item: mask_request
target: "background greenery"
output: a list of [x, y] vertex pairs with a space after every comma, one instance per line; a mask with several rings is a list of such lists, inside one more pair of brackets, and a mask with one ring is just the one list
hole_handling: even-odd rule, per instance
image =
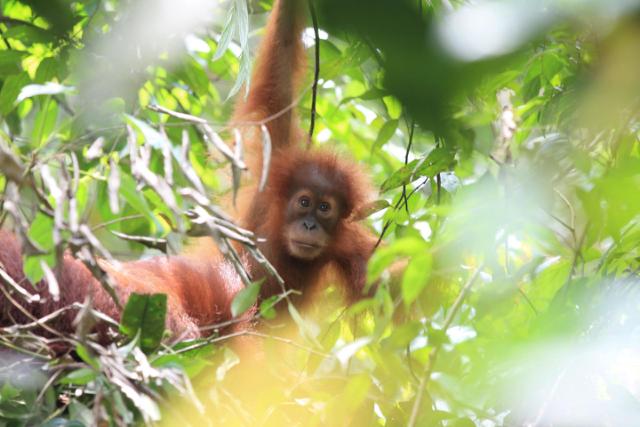
[[[374, 297], [345, 310], [333, 303], [333, 288], [301, 318], [293, 314], [294, 327], [283, 336], [277, 327], [254, 337], [265, 345], [260, 366], [239, 366], [236, 354], [219, 342], [183, 343], [159, 346], [158, 319], [135, 317], [141, 306], [154, 306], [162, 319], [163, 298], [137, 300], [121, 331], [134, 340], [99, 351], [92, 345], [77, 344], [75, 358], [52, 359], [45, 344], [25, 330], [3, 329], [0, 335], [0, 364], [0, 425], [116, 425], [163, 420], [168, 425], [382, 425], [386, 426], [635, 425], [640, 419], [640, 381], [637, 278], [640, 267], [640, 154], [638, 113], [640, 89], [640, 5], [629, 1], [486, 2], [401, 0], [324, 0], [315, 2], [321, 37], [315, 145], [328, 145], [355, 158], [370, 172], [381, 199], [368, 224], [385, 239], [369, 264], [370, 279], [384, 282]], [[131, 1], [2, 0], [0, 23], [0, 160], [3, 220], [42, 249], [27, 251], [25, 268], [32, 280], [43, 276], [86, 223], [101, 244], [75, 242], [102, 257], [133, 258], [177, 250], [190, 223], [183, 211], [198, 204], [179, 189], [196, 186], [188, 162], [214, 202], [231, 191], [229, 165], [194, 124], [150, 109], [153, 104], [206, 119], [222, 138], [231, 137], [224, 125], [247, 77], [271, 1], [230, 0], [211, 9], [212, 20], [199, 28], [181, 27], [178, 10]], [[310, 61], [298, 108], [305, 128], [310, 126], [314, 37], [311, 29], [305, 33]], [[142, 178], [130, 154], [131, 138], [147, 161], [148, 170], [168, 186], [154, 185]], [[388, 284], [389, 267], [399, 259], [408, 262], [398, 283]], [[117, 237], [110, 231], [156, 239], [144, 245]], [[250, 373], [233, 382], [233, 368]], [[184, 161], [184, 136], [191, 142]]]

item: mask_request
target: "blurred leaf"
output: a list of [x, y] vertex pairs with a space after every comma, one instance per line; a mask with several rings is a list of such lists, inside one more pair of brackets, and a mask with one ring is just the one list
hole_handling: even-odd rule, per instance
[[52, 43], [55, 39], [47, 30], [30, 25], [17, 25], [9, 28], [3, 35], [8, 39], [16, 39], [28, 46], [34, 43]]
[[474, 427], [477, 425], [471, 419], [464, 417], [466, 418], [460, 418], [453, 420], [452, 419], [450, 423], [446, 424], [449, 425], [453, 427]]
[[395, 98], [391, 96], [385, 96], [383, 99], [385, 105], [388, 113], [391, 118], [395, 120], [399, 119], [402, 113], [402, 104]]
[[199, 63], [192, 59], [186, 61], [181, 71], [180, 75], [185, 81], [190, 88], [194, 91], [197, 96], [206, 96], [209, 92], [209, 79], [204, 69]]
[[35, 83], [41, 84], [46, 86], [47, 83], [52, 81], [55, 77], [59, 78], [60, 66], [57, 58], [53, 57], [47, 57], [42, 60], [37, 68], [36, 73], [34, 80]]
[[429, 252], [413, 254], [404, 272], [401, 285], [402, 289], [402, 294], [405, 305], [409, 305], [416, 300], [426, 285], [431, 274], [432, 258]]
[[14, 107], [15, 102], [23, 88], [30, 82], [30, 78], [26, 72], [23, 73], [12, 75], [6, 78], [0, 91], [0, 114], [7, 115]]
[[389, 346], [396, 349], [405, 349], [418, 334], [422, 331], [423, 327], [418, 321], [411, 321], [394, 328], [390, 336], [384, 339], [382, 343], [386, 346]]
[[21, 62], [26, 54], [22, 52], [11, 50], [0, 50], [0, 76], [5, 76], [17, 73], [21, 71]]
[[428, 244], [421, 239], [412, 237], [406, 237], [395, 241], [386, 247], [379, 248], [374, 254], [370, 260], [368, 266], [368, 281], [370, 282], [378, 278], [382, 273], [388, 267], [401, 256], [408, 257], [412, 257], [420, 254], [424, 254], [428, 249]]
[[64, 0], [22, 0], [27, 4], [33, 8], [37, 15], [39, 15], [48, 21], [51, 26], [51, 31], [59, 37], [61, 37], [72, 28], [76, 20], [73, 14], [69, 3]]
[[32, 138], [37, 147], [48, 140], [57, 123], [59, 109], [57, 102], [47, 95], [43, 101], [42, 108], [37, 112], [34, 124]]
[[398, 126], [398, 120], [394, 119], [386, 122], [385, 123], [380, 130], [374, 144], [373, 145], [372, 149], [378, 149], [388, 142], [394, 134]]
[[125, 173], [123, 174], [121, 169], [120, 179], [121, 179], [119, 190], [121, 194], [129, 205], [133, 207], [138, 212], [145, 215], [150, 220], [157, 224], [159, 226], [158, 222], [150, 208], [147, 201], [137, 189], [136, 181], [130, 175]]
[[76, 353], [83, 361], [91, 366], [94, 370], [99, 370], [99, 364], [95, 357], [91, 355], [87, 347], [79, 343], [76, 347]]

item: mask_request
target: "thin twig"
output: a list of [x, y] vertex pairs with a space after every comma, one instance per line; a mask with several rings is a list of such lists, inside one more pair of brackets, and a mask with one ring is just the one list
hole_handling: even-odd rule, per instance
[[156, 112], [162, 113], [196, 124], [200, 129], [210, 143], [226, 158], [236, 167], [241, 170], [245, 170], [248, 168], [241, 159], [237, 158], [234, 152], [230, 149], [213, 129], [206, 120], [196, 116], [171, 110], [158, 105], [153, 104], [148, 106], [149, 109]]
[[44, 396], [46, 392], [57, 380], [62, 373], [64, 371], [57, 371], [49, 378], [42, 388], [42, 389], [36, 398], [35, 402], [39, 404]]
[[[421, 378], [409, 421], [407, 427], [413, 427], [416, 425], [418, 414], [425, 389], [433, 371], [441, 346], [439, 345], [431, 350], [427, 364], [423, 374]], [[450, 326], [461, 307], [466, 295], [476, 280], [483, 267], [481, 263], [470, 277], [461, 290], [446, 318], [441, 332], [445, 334]]]
[[[408, 165], [409, 156], [413, 143], [414, 134], [415, 130], [415, 120], [412, 120], [411, 124], [409, 127], [409, 139], [405, 153], [404, 163], [406, 167], [407, 163]], [[404, 200], [405, 209], [408, 215], [409, 211], [407, 195], [407, 183], [403, 183], [402, 189], [401, 200]]]
[[531, 423], [524, 424], [527, 427], [536, 427], [540, 425], [550, 405], [555, 397], [560, 384], [564, 378], [567, 371], [565, 367], [560, 373], [554, 382], [548, 396], [547, 397], [542, 404], [539, 410], [535, 420]]
[[[247, 120], [235, 121], [225, 124], [217, 123], [184, 113], [180, 113], [154, 104], [149, 105], [148, 108], [154, 111], [174, 116], [174, 117], [183, 119], [188, 122], [192, 122], [194, 117], [199, 120], [197, 124], [207, 124], [216, 127], [219, 132], [232, 129], [238, 127], [248, 127], [265, 125], [273, 121], [286, 114], [299, 105], [301, 101], [312, 86], [310, 85], [301, 91], [299, 95], [288, 105], [279, 111], [259, 120]], [[166, 127], [179, 126], [182, 124], [167, 124]], [[184, 115], [187, 117], [180, 117], [177, 115]], [[118, 129], [121, 127], [113, 127]]]
[[0, 282], [10, 287], [20, 295], [26, 302], [31, 303], [40, 301], [40, 295], [34, 294], [29, 293], [26, 289], [21, 286], [5, 271], [4, 266], [0, 262]]
[[203, 342], [198, 343], [191, 346], [180, 349], [177, 353], [182, 353], [201, 348], [207, 345], [228, 340], [234, 338], [244, 336], [253, 336], [267, 339], [271, 339], [303, 350], [315, 355], [327, 358], [334, 356], [331, 354], [319, 351], [307, 346], [298, 343], [293, 340], [273, 335], [266, 334], [249, 330], [244, 330], [222, 336], [209, 339]]
[[94, 231], [101, 229], [113, 224], [130, 220], [136, 219], [140, 219], [145, 218], [145, 216], [141, 214], [131, 214], [133, 215], [124, 216], [98, 224], [92, 227], [91, 230]]
[[4, 31], [0, 30], [0, 36], [2, 39], [5, 45], [7, 50], [13, 50], [12, 46], [11, 45], [6, 37], [4, 33]]
[[62, 336], [62, 334], [43, 323], [42, 323], [33, 315], [12, 297], [10, 293], [2, 286], [0, 286], [0, 290], [6, 299], [10, 301], [13, 306], [15, 307], [24, 315], [29, 319], [36, 323], [48, 332], [52, 333], [54, 335], [58, 336]]
[[576, 247], [574, 248], [574, 252], [571, 266], [569, 274], [566, 279], [564, 284], [562, 288], [563, 296], [566, 298], [570, 284], [573, 279], [578, 264], [578, 260], [582, 258], [582, 249], [589, 227], [590, 223], [588, 221], [584, 227], [583, 231], [579, 239], [576, 243]]
[[312, 95], [310, 119], [309, 136], [307, 146], [311, 146], [315, 127], [317, 95], [318, 84], [320, 71], [320, 41], [317, 16], [313, 3], [313, 0], [308, 0], [308, 3], [313, 25], [315, 42], [314, 49], [315, 60], [314, 77], [312, 89]]
[[[47, 361], [51, 360], [51, 357], [25, 349], [23, 344], [19, 345], [16, 345], [7, 339], [8, 338], [0, 334], [0, 345], [9, 349], [15, 352], [33, 357], [42, 360]], [[50, 351], [49, 347], [46, 349]]]

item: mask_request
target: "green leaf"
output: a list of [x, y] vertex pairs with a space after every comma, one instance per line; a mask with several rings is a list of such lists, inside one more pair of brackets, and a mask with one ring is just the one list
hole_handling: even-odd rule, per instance
[[412, 257], [404, 272], [401, 285], [403, 300], [408, 307], [420, 294], [426, 285], [431, 274], [432, 260], [431, 254], [428, 252], [423, 252]]
[[398, 99], [392, 96], [386, 96], [382, 99], [384, 103], [387, 108], [388, 113], [391, 118], [397, 120], [401, 116], [402, 112], [402, 106]]
[[140, 347], [144, 352], [151, 352], [159, 346], [164, 333], [167, 308], [167, 298], [166, 294], [152, 294], [154, 295], [132, 293], [129, 298], [124, 308], [120, 325], [120, 331], [125, 335], [131, 339], [135, 338], [139, 333]]
[[439, 173], [448, 170], [452, 165], [455, 160], [455, 151], [445, 147], [437, 147], [430, 152], [425, 158], [414, 160], [396, 171], [381, 185], [381, 191], [385, 192], [403, 185], [406, 185], [421, 177], [433, 177]]
[[416, 237], [405, 237], [394, 242], [388, 246], [380, 248], [375, 252], [369, 261], [368, 266], [368, 281], [370, 282], [378, 278], [386, 268], [390, 266], [399, 256], [410, 257], [422, 254], [429, 249], [428, 243], [421, 239]]
[[44, 260], [49, 267], [53, 267], [56, 261], [53, 251], [54, 247], [53, 236], [53, 219], [45, 214], [38, 213], [32, 222], [27, 233], [28, 237], [42, 250], [48, 252], [46, 255], [24, 255], [23, 266], [25, 274], [31, 283], [35, 284], [43, 278], [43, 273], [40, 261]]
[[46, 97], [40, 110], [36, 115], [33, 129], [32, 138], [37, 147], [48, 140], [50, 135], [54, 129], [57, 122], [59, 108], [57, 102], [50, 97]]
[[541, 63], [543, 73], [546, 79], [550, 81], [565, 65], [564, 61], [556, 54], [552, 52], [546, 52], [542, 57], [542, 65]]
[[272, 319], [276, 317], [275, 305], [279, 298], [275, 295], [263, 301], [262, 301], [259, 308], [261, 317], [268, 319]]
[[419, 164], [419, 160], [417, 159], [410, 162], [394, 172], [390, 177], [385, 180], [381, 186], [380, 192], [385, 192], [409, 183], [416, 179], [414, 172], [415, 167]]
[[37, 27], [29, 25], [17, 25], [9, 28], [3, 35], [8, 39], [17, 39], [25, 45], [31, 45], [35, 43], [51, 43], [56, 39], [47, 30]]
[[349, 414], [354, 413], [365, 400], [372, 385], [372, 378], [366, 374], [358, 374], [350, 377], [340, 394], [331, 402], [332, 406], [328, 412], [333, 414], [339, 419], [343, 419]]
[[256, 303], [259, 292], [261, 286], [261, 282], [254, 282], [240, 291], [234, 298], [232, 302], [231, 308], [232, 316], [236, 317], [245, 312], [252, 306]]
[[12, 386], [10, 382], [6, 381], [8, 382], [4, 382], [4, 383], [0, 389], [0, 402], [10, 400], [20, 396], [20, 390]]
[[182, 76], [185, 81], [197, 96], [207, 96], [210, 82], [205, 71], [197, 61], [191, 59], [184, 64]]
[[46, 251], [50, 251], [54, 249], [53, 235], [52, 231], [54, 222], [51, 217], [42, 213], [38, 212], [32, 222], [27, 233], [29, 238], [37, 244], [42, 249]]
[[428, 332], [429, 344], [432, 346], [440, 346], [446, 344], [450, 342], [449, 338], [445, 331], [439, 328], [437, 329], [432, 326], [428, 326]]
[[25, 72], [12, 75], [7, 77], [0, 91], [0, 114], [5, 115], [9, 113], [15, 106], [15, 102], [24, 86], [30, 83], [29, 75]]
[[25, 256], [23, 260], [23, 266], [24, 272], [28, 280], [33, 284], [38, 282], [44, 278], [44, 272], [42, 268], [41, 261], [44, 261], [50, 268], [54, 267], [56, 262], [55, 255], [52, 253], [45, 255], [41, 255]]
[[418, 165], [415, 172], [416, 176], [422, 176], [433, 177], [439, 173], [448, 170], [452, 165], [455, 160], [455, 151], [454, 151], [447, 147], [437, 147], [429, 153], [425, 161]]
[[95, 417], [93, 411], [88, 407], [76, 399], [71, 399], [68, 409], [69, 417], [81, 423], [82, 425], [87, 426], [95, 424]]
[[60, 71], [60, 66], [56, 57], [47, 57], [42, 60], [38, 66], [34, 80], [35, 83], [43, 84], [51, 81], [55, 77], [59, 77], [58, 74]]
[[394, 119], [386, 122], [381, 128], [374, 143], [373, 148], [374, 150], [380, 148], [389, 141], [394, 134], [398, 126], [398, 120]]
[[96, 370], [99, 370], [99, 364], [96, 358], [91, 355], [87, 347], [81, 344], [76, 344], [76, 353], [81, 360], [82, 360]]
[[162, 227], [151, 210], [147, 201], [143, 196], [140, 191], [137, 190], [137, 184], [131, 175], [121, 170], [120, 174], [121, 183], [119, 189], [120, 193], [128, 204], [137, 212], [145, 215], [150, 220], [160, 229], [162, 229]]
[[417, 321], [412, 321], [407, 323], [399, 325], [392, 331], [391, 335], [383, 340], [383, 345], [388, 346], [394, 349], [405, 349], [411, 342], [423, 329], [423, 325]]
[[22, 59], [27, 55], [25, 53], [13, 50], [0, 50], [0, 77], [18, 73], [22, 70], [21, 63]]
[[[353, 96], [343, 97], [340, 101], [339, 105], [342, 105], [354, 100], [373, 100], [380, 99], [388, 95], [388, 92], [382, 89], [374, 87], [368, 90], [357, 96]], [[392, 120], [397, 120], [396, 118]]]
[[91, 368], [81, 368], [71, 372], [59, 380], [59, 383], [64, 384], [85, 385], [92, 381], [96, 379], [97, 375], [96, 371]]

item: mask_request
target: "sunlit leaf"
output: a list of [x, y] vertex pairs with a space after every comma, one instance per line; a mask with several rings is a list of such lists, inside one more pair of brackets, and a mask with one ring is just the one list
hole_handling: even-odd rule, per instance
[[44, 84], [32, 84], [24, 86], [20, 92], [19, 96], [17, 98], [17, 102], [21, 102], [23, 100], [34, 96], [43, 95], [53, 95], [71, 92], [74, 88], [62, 85], [52, 82], [48, 82]]
[[4, 34], [5, 37], [9, 39], [16, 39], [26, 45], [30, 45], [34, 43], [49, 43], [54, 41], [55, 37], [46, 30], [32, 25], [17, 25], [9, 28]]

